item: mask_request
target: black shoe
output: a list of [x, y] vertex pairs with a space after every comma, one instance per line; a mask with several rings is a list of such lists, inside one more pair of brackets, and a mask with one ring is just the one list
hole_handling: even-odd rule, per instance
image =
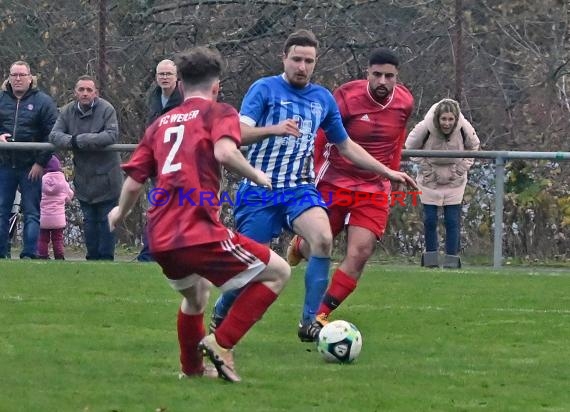
[[303, 342], [317, 342], [319, 333], [323, 327], [323, 324], [317, 320], [299, 325], [298, 334], [299, 339]]

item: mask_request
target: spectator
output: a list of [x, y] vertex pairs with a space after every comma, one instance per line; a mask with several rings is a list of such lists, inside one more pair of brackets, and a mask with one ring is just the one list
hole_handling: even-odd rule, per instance
[[[148, 102], [149, 112], [147, 120], [147, 127], [158, 117], [172, 109], [180, 105], [183, 101], [183, 94], [182, 89], [178, 81], [176, 64], [171, 60], [166, 59], [159, 62], [156, 68], [156, 86], [150, 91]], [[147, 227], [145, 224], [143, 235], [143, 246], [137, 258], [138, 262], [149, 262], [154, 261], [149, 251]]]
[[41, 259], [49, 259], [49, 252], [48, 248], [51, 239], [55, 260], [64, 260], [64, 231], [66, 224], [65, 205], [70, 202], [74, 194], [61, 169], [61, 164], [58, 158], [54, 154], [46, 166], [44, 175], [42, 179], [42, 192], [40, 222], [40, 232], [38, 244], [38, 257]]
[[147, 120], [147, 127], [157, 118], [168, 111], [180, 105], [184, 100], [182, 88], [178, 81], [176, 64], [171, 60], [166, 59], [159, 62], [156, 68], [156, 84], [151, 90], [148, 100], [148, 104], [149, 110]]
[[117, 205], [122, 183], [122, 173], [120, 167], [120, 157], [118, 152], [99, 150], [105, 147], [118, 142], [118, 124], [115, 110], [111, 104], [98, 96], [95, 80], [89, 76], [80, 76], [75, 86], [75, 100], [64, 106], [50, 135], [50, 141], [61, 149], [72, 149], [74, 158], [74, 182], [75, 192], [83, 212], [84, 234], [87, 251], [86, 260], [114, 260], [115, 236], [108, 228], [107, 215], [113, 207]]
[[[446, 233], [445, 244], [444, 268], [461, 268], [461, 261], [459, 256], [460, 244], [460, 231], [461, 205], [467, 181], [468, 172], [473, 163], [473, 158], [451, 158], [424, 157], [412, 159], [419, 165], [417, 182], [421, 192], [420, 198], [423, 206], [424, 220], [425, 252], [422, 256], [421, 265], [427, 267], [439, 267], [439, 240], [437, 231], [438, 221], [438, 208], [443, 206], [444, 221]], [[458, 102], [451, 99], [443, 99], [431, 107], [422, 121], [415, 126], [408, 136], [405, 145], [406, 149], [440, 150], [458, 150], [475, 151], [479, 149], [480, 143], [474, 128], [465, 118], [461, 112]]]
[[[20, 255], [21, 259], [35, 259], [39, 232], [41, 189], [41, 181], [44, 168], [51, 156], [51, 151], [16, 151], [0, 150], [0, 258], [9, 258], [9, 220], [17, 189], [21, 192], [21, 207], [23, 215], [23, 247]], [[17, 61], [10, 66], [9, 79], [3, 83], [0, 95], [0, 145], [9, 142], [47, 142], [49, 134], [57, 118], [57, 106], [51, 97], [37, 88], [36, 78], [32, 76], [29, 64], [23, 61]]]

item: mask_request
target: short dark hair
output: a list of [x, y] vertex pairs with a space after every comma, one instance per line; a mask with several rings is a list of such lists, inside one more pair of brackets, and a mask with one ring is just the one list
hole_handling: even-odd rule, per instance
[[192, 88], [204, 86], [209, 86], [215, 80], [219, 79], [221, 75], [223, 62], [220, 53], [216, 50], [201, 46], [179, 53], [175, 56], [175, 63], [179, 74], [185, 86], [188, 86]]
[[305, 29], [300, 29], [290, 34], [285, 42], [283, 51], [286, 56], [292, 46], [313, 47], [317, 50], [319, 44], [317, 39], [313, 32]]
[[94, 84], [96, 89], [97, 87], [97, 83], [94, 77], [93, 77], [89, 75], [83, 75], [79, 76], [76, 82], [76, 86], [79, 81], [92, 81]]
[[389, 64], [393, 65], [397, 68], [399, 65], [399, 60], [396, 54], [392, 51], [387, 48], [376, 48], [370, 53], [369, 60], [369, 66], [377, 64]]

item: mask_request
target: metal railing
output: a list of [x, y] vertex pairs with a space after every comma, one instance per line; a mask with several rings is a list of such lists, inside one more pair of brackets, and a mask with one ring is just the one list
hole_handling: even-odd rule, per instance
[[[515, 159], [564, 161], [570, 160], [570, 152], [543, 152], [521, 151], [485, 151], [469, 152], [467, 157], [465, 151], [408, 150], [403, 150], [403, 158], [416, 157], [464, 158], [494, 159], [495, 168], [495, 209], [494, 228], [493, 251], [493, 264], [494, 268], [501, 268], [503, 259], [503, 226], [505, 171], [505, 166], [507, 161]], [[49, 143], [28, 143], [12, 142], [10, 143], [0, 143], [0, 150], [56, 150], [55, 146]], [[115, 151], [128, 152], [133, 151], [138, 146], [135, 144], [114, 144], [100, 150], [109, 151]]]

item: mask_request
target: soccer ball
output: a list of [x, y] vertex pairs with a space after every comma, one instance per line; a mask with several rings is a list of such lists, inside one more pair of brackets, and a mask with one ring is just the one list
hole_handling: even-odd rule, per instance
[[325, 325], [321, 330], [318, 337], [317, 350], [327, 362], [345, 363], [349, 363], [355, 360], [360, 354], [362, 346], [362, 337], [360, 331], [352, 323], [342, 320], [335, 320]]

